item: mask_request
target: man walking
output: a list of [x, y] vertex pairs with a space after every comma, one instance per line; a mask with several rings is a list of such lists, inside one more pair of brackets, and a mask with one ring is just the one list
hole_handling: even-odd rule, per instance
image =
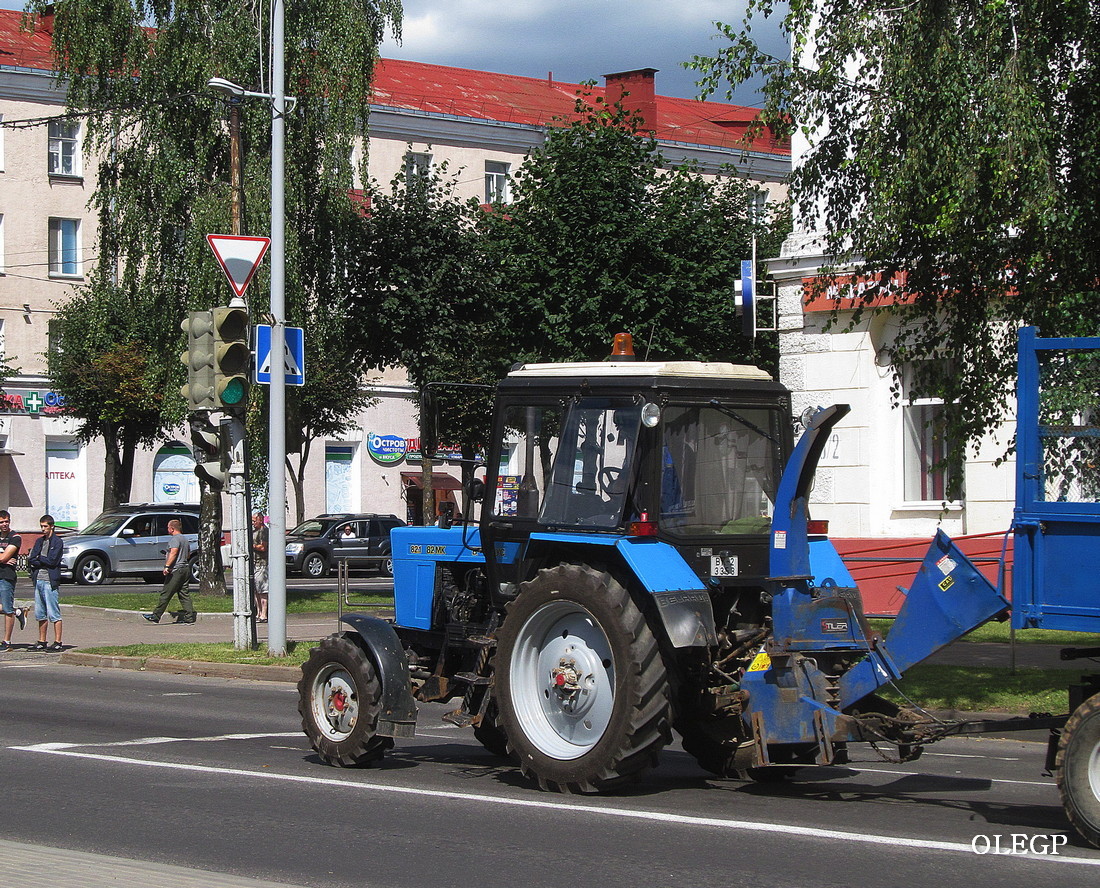
[[[41, 535], [34, 543], [28, 560], [35, 597], [35, 615], [38, 622], [39, 641], [28, 650], [59, 652], [63, 650], [62, 639], [62, 620], [59, 605], [60, 568], [63, 551], [62, 539], [55, 535], [55, 520], [47, 513], [40, 518]], [[47, 646], [47, 623], [53, 623], [54, 642]]]
[[190, 541], [181, 533], [181, 522], [177, 519], [171, 519], [168, 523], [168, 531], [172, 538], [166, 553], [166, 562], [163, 572], [166, 579], [157, 606], [153, 612], [143, 615], [149, 622], [158, 623], [173, 595], [177, 595], [183, 611], [176, 621], [178, 623], [196, 623], [196, 613], [192, 603], [188, 587], [190, 579]]
[[23, 608], [16, 608], [14, 604], [14, 592], [16, 577], [16, 561], [21, 545], [21, 536], [11, 533], [10, 516], [8, 510], [0, 510], [0, 611], [4, 616], [4, 638], [0, 645], [0, 651], [10, 650], [10, 644], [15, 622], [18, 620], [21, 630], [25, 627], [25, 614]]

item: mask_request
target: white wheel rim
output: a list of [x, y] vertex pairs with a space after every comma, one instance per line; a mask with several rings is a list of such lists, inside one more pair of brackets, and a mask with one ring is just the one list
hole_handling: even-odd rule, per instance
[[[518, 634], [509, 671], [511, 702], [528, 738], [540, 752], [557, 760], [571, 760], [581, 757], [597, 745], [606, 732], [614, 710], [615, 669], [610, 645], [601, 627], [588, 611], [574, 602], [560, 601], [546, 604], [529, 617]], [[570, 676], [562, 683], [563, 674]]]
[[355, 686], [350, 673], [339, 664], [331, 663], [323, 667], [314, 678], [311, 695], [311, 706], [315, 724], [326, 739], [340, 741], [346, 739], [354, 728], [358, 718], [359, 708]]

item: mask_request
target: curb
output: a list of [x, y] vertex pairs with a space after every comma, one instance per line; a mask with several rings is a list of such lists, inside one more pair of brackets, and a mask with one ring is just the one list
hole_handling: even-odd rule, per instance
[[296, 683], [301, 677], [301, 668], [289, 666], [266, 666], [247, 664], [177, 660], [164, 658], [119, 656], [86, 653], [79, 650], [69, 650], [60, 654], [59, 661], [63, 665], [86, 666], [98, 668], [112, 668], [165, 673], [194, 675], [219, 678], [287, 682]]

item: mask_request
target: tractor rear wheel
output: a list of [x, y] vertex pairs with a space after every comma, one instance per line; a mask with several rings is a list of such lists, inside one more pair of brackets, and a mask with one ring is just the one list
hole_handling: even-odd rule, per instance
[[1100, 847], [1100, 693], [1085, 700], [1073, 713], [1062, 731], [1056, 758], [1057, 782], [1065, 810], [1070, 821], [1084, 839], [1096, 847]]
[[609, 574], [579, 565], [564, 565], [542, 571], [524, 586], [511, 604], [499, 634], [495, 666], [496, 700], [509, 749], [526, 775], [537, 780], [542, 788], [561, 792], [592, 792], [605, 790], [633, 779], [655, 764], [660, 750], [671, 740], [668, 676], [655, 637], [626, 589]]
[[328, 764], [341, 767], [367, 766], [382, 758], [385, 751], [393, 746], [393, 738], [377, 736], [376, 732], [380, 709], [381, 685], [374, 663], [366, 652], [354, 639], [354, 633], [345, 632], [322, 639], [302, 667], [302, 677], [298, 683], [299, 707], [303, 729], [319, 757]]

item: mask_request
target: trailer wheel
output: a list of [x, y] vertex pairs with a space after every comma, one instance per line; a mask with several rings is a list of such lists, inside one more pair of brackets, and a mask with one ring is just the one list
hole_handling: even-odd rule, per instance
[[386, 750], [393, 746], [393, 739], [376, 735], [380, 708], [381, 686], [374, 663], [364, 649], [354, 641], [354, 633], [345, 632], [322, 639], [302, 667], [302, 677], [298, 683], [299, 705], [303, 729], [320, 758], [328, 764], [341, 767], [366, 766], [380, 759]]
[[1092, 845], [1100, 848], [1100, 693], [1089, 698], [1074, 711], [1062, 732], [1056, 757], [1057, 781], [1064, 808], [1070, 821], [1080, 834]]
[[543, 789], [566, 792], [598, 792], [633, 779], [656, 763], [659, 751], [671, 740], [669, 691], [667, 673], [652, 632], [625, 588], [608, 574], [580, 565], [564, 565], [543, 571], [521, 588], [500, 629], [495, 669], [496, 699], [510, 754], [515, 756], [524, 774], [537, 780]]

